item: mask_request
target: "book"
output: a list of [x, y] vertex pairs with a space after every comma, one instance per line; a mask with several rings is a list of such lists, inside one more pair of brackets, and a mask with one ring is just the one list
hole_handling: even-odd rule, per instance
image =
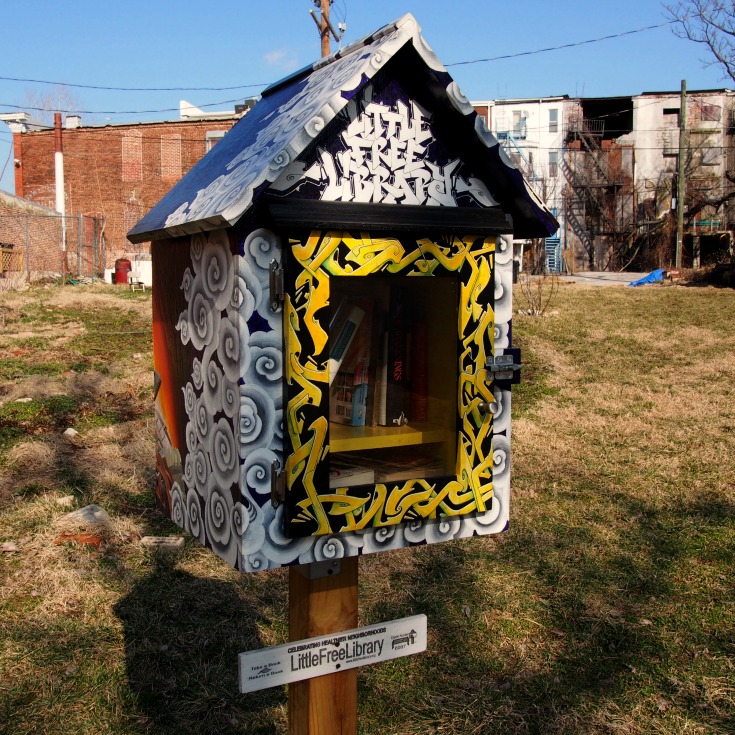
[[376, 475], [375, 469], [370, 462], [364, 462], [359, 459], [348, 455], [339, 454], [335, 455], [330, 455], [329, 484], [330, 489], [341, 487], [345, 487], [374, 484]]
[[411, 356], [411, 381], [410, 404], [410, 415], [413, 423], [425, 423], [428, 419], [428, 374], [429, 370], [428, 359], [429, 339], [427, 322], [419, 321], [414, 324], [411, 336], [412, 345]]
[[343, 356], [341, 364], [331, 384], [330, 393], [329, 416], [330, 421], [357, 426], [363, 426], [367, 423], [368, 405], [368, 398], [371, 381], [372, 367], [372, 303], [361, 299], [354, 307], [363, 313], [359, 324], [353, 333], [349, 347]]
[[333, 422], [345, 424], [351, 424], [354, 405], [354, 376], [346, 371], [339, 371], [335, 377], [330, 388], [329, 411], [329, 420]]
[[385, 403], [385, 414], [381, 403], [380, 417], [378, 423], [385, 426], [401, 426], [408, 423], [410, 410], [409, 360], [410, 346], [410, 323], [407, 300], [398, 288], [391, 288], [389, 312], [384, 340], [384, 353], [385, 365], [380, 365], [383, 369], [385, 397], [380, 399]]
[[358, 307], [343, 301], [338, 308], [330, 325], [330, 349], [328, 363], [330, 387], [335, 378], [364, 317], [364, 311]]
[[330, 489], [363, 485], [375, 484], [375, 474], [374, 470], [365, 468], [344, 466], [346, 467], [330, 467], [329, 474], [329, 485]]
[[401, 482], [409, 480], [429, 479], [433, 477], [445, 476], [453, 473], [447, 472], [441, 459], [437, 457], [429, 458], [421, 456], [412, 461], [397, 461], [389, 463], [383, 467], [377, 476], [377, 482]]
[[452, 475], [453, 471], [448, 471], [441, 456], [432, 453], [412, 446], [408, 451], [404, 450], [394, 450], [389, 453], [381, 452], [351, 452], [347, 454], [352, 466], [373, 472], [373, 479], [367, 482], [400, 482]]
[[378, 367], [376, 371], [376, 382], [374, 391], [373, 414], [374, 418], [373, 425], [386, 425], [386, 409], [388, 370], [388, 334], [387, 330], [382, 330], [379, 334], [380, 349]]

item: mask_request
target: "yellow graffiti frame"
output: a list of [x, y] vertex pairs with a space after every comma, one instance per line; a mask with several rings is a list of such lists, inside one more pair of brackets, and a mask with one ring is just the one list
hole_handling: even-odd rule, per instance
[[[299, 524], [315, 527], [314, 536], [392, 526], [411, 520], [458, 516], [486, 512], [492, 500], [492, 415], [480, 405], [493, 403], [492, 387], [485, 360], [492, 356], [494, 325], [492, 298], [495, 237], [404, 238], [374, 237], [364, 231], [357, 236], [343, 230], [311, 231], [305, 239], [290, 239], [290, 252], [297, 266], [293, 294], [288, 288], [284, 302], [285, 362], [286, 382], [290, 389], [285, 422], [292, 449], [286, 460], [286, 486], [289, 493], [301, 483], [305, 496], [296, 503], [291, 516], [292, 535], [299, 535]], [[348, 488], [323, 491], [317, 487], [316, 469], [329, 453], [327, 407], [321, 405], [329, 377], [325, 360], [320, 367], [316, 359], [327, 346], [328, 332], [319, 320], [319, 311], [329, 305], [331, 276], [367, 276], [375, 274], [398, 274], [410, 277], [431, 277], [438, 272], [451, 272], [460, 275], [460, 297], [458, 326], [458, 424], [456, 477], [450, 481], [417, 479], [394, 484], [377, 484], [369, 497], [350, 497]], [[323, 413], [306, 425], [302, 411], [306, 405], [321, 407]], [[306, 331], [315, 353], [301, 346]], [[416, 245], [407, 250], [408, 240]]]

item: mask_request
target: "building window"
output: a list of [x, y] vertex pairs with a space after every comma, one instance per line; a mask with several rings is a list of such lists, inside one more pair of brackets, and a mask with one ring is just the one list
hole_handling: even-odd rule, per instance
[[549, 109], [549, 133], [558, 133], [558, 115], [559, 111], [557, 108]]
[[513, 136], [520, 139], [525, 139], [527, 134], [527, 113], [524, 111], [513, 111]]
[[679, 120], [680, 108], [663, 108], [663, 126], [670, 129], [679, 127]]
[[556, 178], [558, 175], [558, 151], [549, 151], [548, 168], [548, 174], [549, 178]]
[[700, 100], [694, 100], [692, 104], [692, 114], [694, 119], [697, 120], [713, 122], [720, 122], [722, 117], [722, 109], [719, 105], [709, 104]]
[[137, 181], [142, 180], [142, 131], [130, 131], [122, 136], [122, 181]]
[[227, 131], [225, 130], [214, 130], [206, 132], [206, 151], [209, 152], [225, 135]]
[[720, 164], [720, 153], [721, 149], [718, 147], [703, 147], [700, 152], [701, 160], [701, 165], [706, 166], [715, 166]]
[[182, 172], [181, 145], [181, 134], [169, 134], [161, 136], [161, 178], [165, 180], [172, 180], [177, 181], [181, 178]]

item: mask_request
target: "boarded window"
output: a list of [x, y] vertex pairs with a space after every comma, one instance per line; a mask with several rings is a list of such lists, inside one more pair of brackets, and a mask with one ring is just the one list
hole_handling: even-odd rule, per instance
[[206, 132], [206, 149], [207, 153], [210, 150], [223, 138], [227, 131], [225, 130], [212, 130]]
[[136, 202], [126, 202], [123, 214], [123, 224], [124, 232], [127, 232], [135, 226], [145, 213], [142, 205]]
[[138, 181], [142, 179], [142, 131], [132, 131], [122, 136], [122, 181]]
[[161, 136], [161, 178], [165, 180], [171, 180], [178, 181], [182, 175], [181, 134], [170, 134]]
[[718, 105], [707, 103], [701, 100], [692, 100], [692, 116], [694, 120], [714, 122], [719, 122], [722, 117], [722, 108]]
[[679, 124], [679, 120], [680, 108], [663, 108], [663, 126], [669, 129], [674, 128], [678, 128]]
[[701, 165], [706, 166], [715, 166], [720, 164], [721, 160], [721, 147], [703, 147], [700, 152], [701, 161]]

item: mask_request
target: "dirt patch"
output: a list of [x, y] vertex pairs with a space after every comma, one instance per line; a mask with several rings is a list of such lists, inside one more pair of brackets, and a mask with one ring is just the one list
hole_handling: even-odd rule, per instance
[[137, 310], [142, 314], [150, 313], [150, 300], [137, 294], [132, 298], [127, 298], [129, 294], [126, 289], [100, 282], [91, 285], [59, 287], [53, 286], [33, 287], [20, 291], [8, 291], [0, 292], [0, 312], [9, 309], [19, 309], [24, 305], [32, 302], [41, 301], [48, 304], [63, 307], [81, 303], [85, 308], [91, 304], [109, 307], [120, 306], [121, 302]]

